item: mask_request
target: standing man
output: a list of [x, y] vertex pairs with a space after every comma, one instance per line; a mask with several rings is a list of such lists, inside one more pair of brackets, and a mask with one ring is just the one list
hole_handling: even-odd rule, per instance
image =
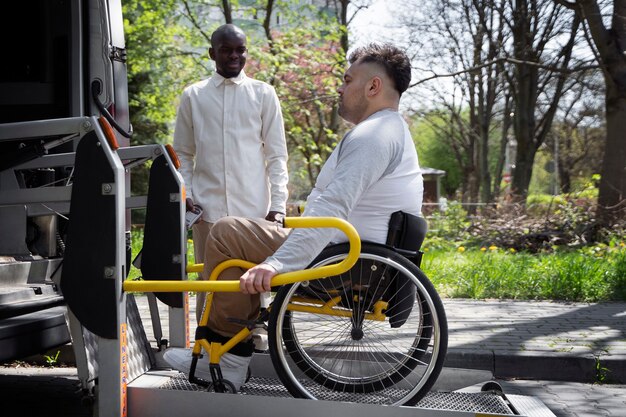
[[[423, 181], [416, 150], [407, 125], [398, 111], [400, 97], [408, 87], [411, 77], [410, 61], [404, 52], [390, 44], [372, 44], [355, 50], [349, 57], [350, 66], [344, 76], [344, 83], [338, 90], [341, 100], [338, 114], [356, 126], [344, 136], [322, 168], [315, 186], [307, 200], [304, 216], [327, 216], [345, 219], [353, 225], [363, 240], [385, 243], [391, 214], [400, 210], [415, 215], [421, 214]], [[343, 234], [327, 228], [295, 229], [291, 232], [278, 224], [257, 219], [226, 217], [216, 222], [207, 239], [205, 257], [205, 273], [209, 273], [222, 261], [239, 258], [260, 264], [243, 273], [239, 268], [229, 268], [220, 275], [219, 279], [240, 281], [241, 293], [215, 293], [205, 334], [209, 342], [222, 342], [239, 331], [243, 323], [257, 318], [259, 310], [259, 294], [270, 291], [271, 280], [276, 274], [303, 269], [318, 255], [329, 242], [345, 240]], [[253, 348], [249, 340], [238, 344], [221, 358], [220, 365], [224, 377], [234, 384], [237, 390], [244, 383]], [[173, 348], [165, 351], [164, 359], [177, 369], [188, 372], [191, 361], [191, 351]], [[210, 380], [208, 361], [203, 359], [197, 363], [196, 376]]]
[[[223, 216], [241, 216], [261, 218], [271, 221], [281, 221], [285, 213], [288, 194], [287, 152], [282, 114], [278, 98], [273, 87], [266, 83], [247, 77], [244, 71], [247, 57], [246, 36], [240, 28], [231, 24], [221, 25], [212, 35], [209, 55], [215, 63], [216, 70], [212, 77], [187, 87], [181, 97], [176, 120], [173, 145], [181, 163], [180, 172], [185, 182], [187, 210], [197, 212], [197, 205], [203, 210], [202, 218], [193, 226], [194, 256], [197, 263], [204, 262], [205, 241], [213, 224]], [[200, 292], [197, 297], [197, 317], [201, 315], [205, 294]]]

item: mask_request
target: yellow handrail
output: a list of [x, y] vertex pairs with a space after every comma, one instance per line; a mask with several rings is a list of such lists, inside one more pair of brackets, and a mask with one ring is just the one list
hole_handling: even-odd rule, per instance
[[[289, 272], [276, 275], [272, 280], [271, 285], [276, 286], [337, 275], [348, 271], [356, 262], [359, 256], [361, 248], [361, 243], [359, 235], [352, 225], [344, 220], [332, 217], [285, 217], [285, 227], [292, 228], [336, 228], [344, 232], [348, 238], [349, 244], [349, 251], [346, 258], [337, 264], [327, 265], [315, 268]], [[147, 292], [178, 292], [189, 291], [212, 292], [240, 292], [239, 281], [230, 280], [226, 281], [210, 280], [206, 281], [202, 280], [192, 281], [168, 281], [164, 280], [154, 281], [147, 280], [141, 281], [124, 281], [123, 286], [124, 291]], [[213, 271], [211, 277], [219, 274], [224, 270], [231, 267], [239, 267], [248, 269], [256, 264], [238, 259], [234, 259], [220, 263]]]

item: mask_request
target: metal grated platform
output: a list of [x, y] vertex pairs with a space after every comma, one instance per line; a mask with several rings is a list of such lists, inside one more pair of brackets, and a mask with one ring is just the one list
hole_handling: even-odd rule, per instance
[[476, 413], [490, 413], [510, 415], [514, 414], [507, 405], [503, 398], [496, 394], [483, 392], [479, 393], [445, 392], [430, 392], [415, 406], [421, 408], [471, 412]]
[[[480, 413], [490, 413], [508, 415], [514, 415], [503, 398], [493, 393], [430, 392], [415, 406], [420, 408], [431, 409]], [[252, 377], [241, 389], [240, 395], [250, 395], [291, 398], [291, 395], [278, 379], [263, 377]], [[205, 391], [205, 388], [189, 382], [185, 375], [181, 373], [177, 377], [169, 379], [160, 389], [170, 390]], [[324, 392], [324, 400], [354, 402], [354, 397], [347, 393], [340, 393], [321, 388]], [[386, 396], [385, 390], [378, 393], [367, 396], [367, 402], [363, 401], [363, 396], [359, 396], [359, 402], [369, 404], [385, 404]]]

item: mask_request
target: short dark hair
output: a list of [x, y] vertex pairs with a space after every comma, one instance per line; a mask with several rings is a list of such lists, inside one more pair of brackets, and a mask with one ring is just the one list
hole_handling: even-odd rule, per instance
[[388, 43], [381, 44], [375, 43], [372, 43], [355, 49], [350, 55], [348, 60], [351, 65], [358, 60], [368, 63], [376, 63], [384, 68], [387, 75], [393, 80], [395, 88], [401, 96], [408, 88], [411, 78], [411, 64], [409, 59], [405, 52], [392, 44]]
[[212, 47], [216, 47], [217, 43], [226, 37], [234, 36], [238, 36], [242, 37], [246, 40], [246, 36], [242, 29], [237, 26], [233, 24], [223, 24], [215, 30], [212, 34], [210, 39]]

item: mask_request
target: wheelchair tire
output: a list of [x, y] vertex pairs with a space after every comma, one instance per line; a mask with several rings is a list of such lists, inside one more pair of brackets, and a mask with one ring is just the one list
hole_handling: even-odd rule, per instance
[[[364, 242], [359, 259], [353, 268], [339, 277], [330, 277], [309, 282], [297, 283], [280, 288], [271, 307], [268, 330], [269, 348], [273, 364], [280, 379], [293, 396], [302, 398], [372, 403], [388, 405], [414, 405], [428, 392], [438, 377], [443, 365], [447, 348], [447, 325], [443, 305], [433, 286], [421, 270], [411, 262], [386, 246]], [[406, 321], [392, 329], [389, 316], [372, 317], [374, 302], [382, 300], [389, 301], [397, 298], [401, 287], [410, 286], [408, 293], [415, 302], [400, 302], [403, 311], [390, 305], [383, 312], [393, 311], [397, 314], [406, 314]], [[309, 267], [316, 267], [338, 262], [346, 256], [348, 249], [347, 243], [327, 247]], [[334, 297], [336, 301], [329, 312], [323, 313], [313, 310], [314, 306], [329, 302]]]

